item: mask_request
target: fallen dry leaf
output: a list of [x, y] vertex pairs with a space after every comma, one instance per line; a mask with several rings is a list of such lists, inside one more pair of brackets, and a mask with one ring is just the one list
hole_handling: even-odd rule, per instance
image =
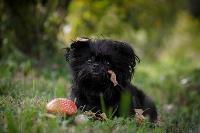
[[108, 70], [108, 73], [111, 74], [110, 80], [113, 82], [114, 86], [118, 85], [118, 83], [116, 77], [116, 73], [115, 75], [114, 71], [110, 70]]
[[94, 112], [90, 111], [85, 111], [83, 114], [88, 116], [95, 117], [96, 114]]
[[135, 113], [140, 114], [138, 115], [142, 115], [144, 112], [144, 110], [140, 109], [134, 109]]
[[140, 125], [147, 119], [143, 116], [144, 111], [141, 109], [134, 109], [135, 113], [135, 119], [137, 124]]
[[108, 120], [107, 115], [105, 113], [101, 113], [100, 116], [102, 119], [103, 120]]
[[108, 120], [108, 119], [105, 113], [98, 114], [91, 111], [85, 111], [83, 114], [87, 116], [91, 119], [94, 120], [98, 120], [103, 121], [104, 120]]

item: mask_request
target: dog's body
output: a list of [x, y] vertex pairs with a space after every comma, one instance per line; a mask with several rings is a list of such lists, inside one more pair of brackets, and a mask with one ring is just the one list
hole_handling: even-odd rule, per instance
[[91, 110], [95, 112], [101, 111], [101, 99], [103, 98], [106, 108], [112, 108], [117, 109], [115, 114], [119, 116], [119, 109], [121, 97], [123, 93], [128, 92], [131, 96], [131, 101], [130, 105], [129, 114], [135, 114], [134, 109], [141, 109], [146, 110], [143, 114], [150, 116], [150, 121], [155, 122], [157, 119], [157, 113], [156, 108], [154, 104], [151, 99], [146, 96], [143, 92], [136, 87], [131, 84], [131, 80], [134, 70], [136, 63], [139, 59], [135, 54], [133, 50], [127, 43], [116, 41], [104, 39], [100, 40], [95, 40], [84, 38], [76, 40], [72, 43], [70, 48], [67, 48], [66, 57], [69, 62], [70, 66], [73, 76], [73, 82], [71, 94], [70, 99], [76, 99], [76, 103], [79, 108], [83, 107], [84, 110]]

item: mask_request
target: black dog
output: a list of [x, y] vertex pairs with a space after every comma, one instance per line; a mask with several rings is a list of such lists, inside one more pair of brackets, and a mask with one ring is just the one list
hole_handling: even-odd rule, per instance
[[101, 106], [101, 100], [103, 96], [103, 98], [106, 108], [110, 108], [111, 107], [117, 110], [115, 115], [119, 115], [119, 111], [118, 107], [120, 106], [121, 95], [125, 92], [131, 93], [131, 101], [129, 110], [129, 114], [135, 114], [134, 109], [140, 109], [147, 110], [143, 113], [149, 116], [151, 122], [155, 122], [157, 119], [157, 113], [156, 108], [154, 104], [151, 99], [146, 96], [143, 92], [136, 87], [131, 84], [131, 80], [134, 70], [136, 63], [139, 59], [132, 49], [127, 43], [123, 42], [115, 41], [107, 39], [97, 39], [97, 40], [85, 38], [79, 38], [71, 44], [70, 48], [66, 48], [66, 58], [69, 62], [70, 66], [73, 76], [73, 82], [71, 94], [70, 98], [74, 100], [76, 99], [76, 103], [79, 108], [83, 107], [85, 111], [86, 110], [98, 111], [102, 111]]

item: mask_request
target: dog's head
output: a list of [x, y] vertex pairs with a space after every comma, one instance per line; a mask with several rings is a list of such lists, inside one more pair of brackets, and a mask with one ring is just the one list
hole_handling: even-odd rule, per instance
[[130, 82], [136, 63], [139, 59], [132, 49], [127, 43], [123, 42], [115, 41], [107, 39], [94, 39], [96, 40], [85, 38], [79, 38], [71, 44], [70, 48], [66, 48], [66, 58], [70, 65], [73, 75], [74, 81], [85, 81], [89, 84], [90, 82], [99, 84], [100, 83], [105, 84], [110, 81], [110, 75], [108, 74], [108, 70], [112, 70], [116, 74], [117, 80], [119, 84], [124, 85], [128, 82]]

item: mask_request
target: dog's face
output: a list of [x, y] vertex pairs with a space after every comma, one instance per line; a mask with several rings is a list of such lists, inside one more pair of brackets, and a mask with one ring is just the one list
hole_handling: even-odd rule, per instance
[[112, 70], [116, 74], [117, 80], [120, 84], [124, 85], [125, 84], [131, 80], [132, 73], [134, 72], [134, 68], [137, 60], [139, 61], [139, 58], [137, 57], [132, 49], [127, 43], [109, 40], [103, 39], [105, 40], [94, 40], [83, 38], [73, 42], [70, 47], [70, 48], [67, 49], [66, 57], [69, 62], [73, 75], [74, 80], [78, 82], [83, 81], [87, 81], [84, 83], [89, 84], [91, 83], [96, 84], [109, 84], [110, 80], [110, 74], [108, 74], [108, 70]]

